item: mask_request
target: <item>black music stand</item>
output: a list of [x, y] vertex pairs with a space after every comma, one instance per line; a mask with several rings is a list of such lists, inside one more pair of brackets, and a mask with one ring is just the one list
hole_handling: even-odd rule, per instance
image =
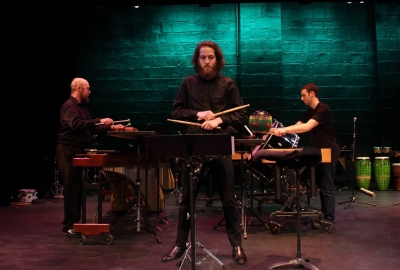
[[[194, 270], [196, 266], [196, 244], [200, 247], [224, 269], [226, 269], [223, 263], [210, 252], [200, 243], [196, 241], [196, 219], [195, 204], [196, 198], [195, 186], [193, 182], [194, 171], [193, 170], [193, 159], [199, 157], [203, 158], [209, 156], [215, 157], [218, 156], [230, 156], [235, 152], [234, 149], [233, 137], [231, 135], [221, 134], [210, 135], [190, 134], [185, 135], [171, 135], [147, 136], [144, 139], [152, 156], [165, 157], [185, 157], [190, 167], [189, 177], [190, 179], [189, 185], [190, 191], [190, 207], [189, 211], [191, 231], [191, 239], [190, 244], [187, 244], [187, 248], [182, 260], [179, 263], [181, 268], [186, 257], [191, 263], [192, 269]], [[191, 257], [187, 254], [191, 249]]]
[[136, 231], [140, 233], [141, 221], [141, 215], [145, 222], [145, 225], [150, 232], [155, 236], [158, 243], [161, 243], [157, 235], [156, 231], [154, 227], [151, 223], [146, 211], [141, 204], [140, 187], [142, 180], [140, 176], [140, 159], [141, 153], [140, 149], [143, 142], [143, 138], [146, 136], [151, 136], [155, 135], [155, 131], [108, 131], [106, 135], [110, 136], [125, 139], [132, 139], [137, 140], [137, 177], [136, 181], [137, 199], [137, 203], [115, 224], [114, 228], [116, 228], [121, 221], [126, 217], [132, 212], [136, 206], [137, 210], [137, 217], [135, 221], [136, 223]]
[[[290, 262], [279, 262], [271, 265], [266, 269], [272, 269], [277, 268], [303, 266], [305, 269], [318, 270], [318, 268], [301, 258], [301, 244], [300, 221], [301, 212], [300, 203], [301, 203], [300, 196], [300, 168], [307, 165], [313, 169], [315, 165], [321, 162], [321, 151], [319, 148], [311, 147], [302, 147], [304, 148], [290, 150], [288, 149], [274, 149], [260, 150], [252, 157], [256, 161], [262, 159], [266, 159], [276, 161], [277, 165], [284, 166], [294, 169], [295, 173], [296, 199], [297, 236], [297, 258], [289, 261]], [[311, 175], [313, 184], [315, 182], [315, 175], [313, 172]], [[326, 224], [321, 222], [321, 226], [332, 225], [326, 222]], [[311, 192], [314, 193], [315, 189]]]

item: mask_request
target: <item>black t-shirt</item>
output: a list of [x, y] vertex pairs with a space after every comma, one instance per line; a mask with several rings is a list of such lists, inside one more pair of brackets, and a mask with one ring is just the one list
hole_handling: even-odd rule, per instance
[[309, 133], [312, 146], [322, 148], [331, 148], [332, 154], [332, 159], [338, 159], [340, 155], [340, 149], [338, 145], [335, 137], [333, 119], [332, 113], [330, 109], [325, 103], [319, 102], [315, 109], [309, 108], [300, 120], [303, 123], [307, 123], [311, 119], [313, 119], [319, 123], [317, 126], [312, 129]]

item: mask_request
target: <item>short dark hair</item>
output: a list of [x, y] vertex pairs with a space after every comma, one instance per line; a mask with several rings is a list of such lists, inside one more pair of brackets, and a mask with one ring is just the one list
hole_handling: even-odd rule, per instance
[[309, 94], [312, 90], [314, 92], [316, 97], [318, 97], [319, 93], [319, 87], [316, 85], [312, 83], [309, 83], [307, 84], [302, 87], [301, 87], [300, 91], [304, 89], [306, 89]]
[[220, 72], [224, 66], [226, 62], [223, 55], [222, 51], [218, 44], [212, 41], [203, 41], [199, 43], [198, 44], [194, 52], [192, 59], [192, 63], [196, 71], [198, 71], [199, 66], [199, 62], [200, 50], [202, 47], [210, 47], [214, 49], [215, 54], [217, 62], [217, 67], [218, 72]]

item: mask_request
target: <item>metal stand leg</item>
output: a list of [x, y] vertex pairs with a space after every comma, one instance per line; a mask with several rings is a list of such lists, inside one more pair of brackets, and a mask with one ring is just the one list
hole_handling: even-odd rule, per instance
[[301, 243], [300, 222], [300, 217], [301, 213], [300, 204], [301, 203], [300, 196], [299, 171], [298, 164], [296, 170], [295, 174], [296, 194], [296, 203], [297, 231], [297, 258], [289, 261], [290, 262], [280, 262], [273, 264], [267, 268], [269, 269], [273, 269], [277, 267], [281, 268], [283, 266], [303, 266], [303, 269], [318, 270], [318, 268], [301, 258]]
[[178, 158], [176, 158], [175, 161], [175, 180], [174, 189], [171, 193], [166, 196], [165, 200], [172, 195], [175, 194], [175, 205], [178, 206], [179, 206], [180, 203], [182, 198], [182, 194], [179, 189], [178, 186], [179, 179], [178, 174]]
[[[188, 243], [186, 245], [186, 250], [181, 260], [177, 262], [177, 264], [175, 265], [179, 266], [179, 270], [181, 270], [182, 267], [185, 260], [187, 259], [192, 263], [194, 262], [188, 254], [191, 249], [191, 245], [192, 244]], [[228, 270], [228, 268], [224, 265], [225, 264], [221, 261], [213, 254], [207, 249], [199, 242], [197, 242], [197, 245], [214, 260], [222, 267], [222, 269]]]
[[[357, 201], [354, 195], [354, 188], [353, 177], [352, 180], [352, 187], [353, 185], [352, 191], [352, 196], [349, 201], [346, 201], [338, 203], [340, 205], [345, 203], [349, 203], [343, 208], [345, 209], [353, 203], [358, 203], [365, 204], [369, 205], [376, 206], [376, 204], [367, 203], [365, 202]], [[355, 116], [354, 118], [354, 131], [353, 135], [352, 152], [352, 162], [354, 165], [355, 159], [355, 149], [356, 139], [355, 141], [356, 135], [356, 122], [357, 118]]]

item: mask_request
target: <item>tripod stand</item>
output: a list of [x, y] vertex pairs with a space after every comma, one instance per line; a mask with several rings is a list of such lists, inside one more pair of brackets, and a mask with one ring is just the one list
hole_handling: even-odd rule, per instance
[[54, 165], [55, 169], [54, 170], [54, 182], [53, 182], [51, 187], [47, 192], [45, 196], [46, 199], [51, 191], [53, 194], [53, 198], [56, 199], [63, 199], [64, 196], [62, 195], [64, 188], [60, 183], [59, 180], [59, 172], [57, 164], [57, 160], [55, 156]]
[[[352, 196], [351, 196], [349, 201], [338, 202], [339, 205], [347, 203], [347, 205], [343, 208], [346, 209], [353, 203], [358, 203], [370, 205], [375, 206], [377, 205], [375, 204], [359, 201], [355, 198], [354, 189], [355, 191], [353, 179], [352, 177], [352, 187], [353, 185], [352, 192]], [[355, 162], [355, 153], [356, 135], [356, 122], [357, 118], [355, 116], [354, 118], [354, 129], [353, 134], [352, 153], [352, 164], [356, 163]]]
[[181, 200], [182, 194], [179, 189], [178, 186], [179, 179], [178, 174], [178, 163], [179, 159], [177, 158], [175, 158], [175, 177], [174, 190], [165, 197], [165, 200], [169, 197], [174, 194], [175, 196], [175, 205], [178, 206]]
[[136, 183], [137, 197], [137, 201], [135, 205], [114, 225], [114, 229], [118, 226], [121, 221], [125, 219], [132, 211], [137, 210], [137, 218], [135, 219], [136, 225], [136, 231], [140, 233], [141, 227], [141, 217], [144, 219], [147, 229], [155, 236], [158, 243], [161, 243], [157, 235], [154, 227], [151, 223], [146, 211], [141, 204], [141, 195], [140, 187], [142, 180], [140, 176], [140, 161], [141, 153], [140, 149], [143, 141], [143, 137], [153, 135], [156, 133], [153, 131], [135, 131], [131, 132], [123, 131], [125, 132], [115, 131], [108, 131], [107, 135], [111, 136], [126, 139], [136, 139], [137, 143], [137, 176]]
[[[190, 244], [186, 244], [187, 248], [182, 260], [178, 263], [181, 268], [187, 258], [191, 263], [191, 269], [196, 269], [196, 245], [200, 246], [206, 253], [224, 267], [221, 261], [220, 261], [200, 243], [196, 241], [196, 212], [195, 208], [196, 194], [194, 181], [194, 157], [217, 156], [230, 156], [234, 153], [232, 136], [228, 135], [192, 135], [176, 135], [170, 136], [166, 135], [152, 136], [144, 137], [151, 154], [154, 156], [175, 156], [185, 157], [189, 167], [189, 185], [190, 199], [189, 214], [188, 218], [190, 219]], [[189, 250], [191, 255], [189, 257]]]

